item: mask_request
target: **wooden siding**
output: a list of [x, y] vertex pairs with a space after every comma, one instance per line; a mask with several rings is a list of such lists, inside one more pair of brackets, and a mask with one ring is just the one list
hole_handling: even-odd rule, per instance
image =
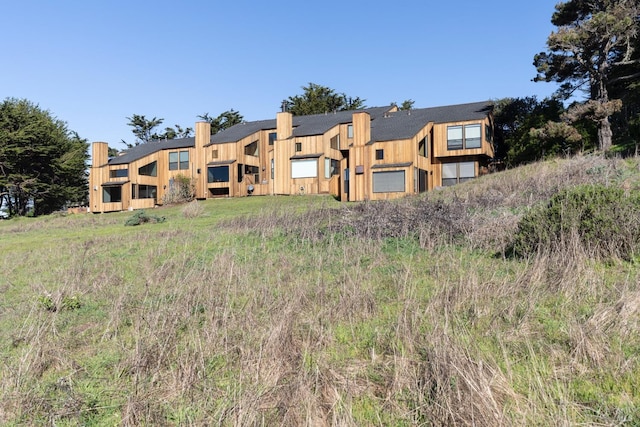
[[[195, 180], [196, 198], [227, 197], [276, 194], [294, 195], [299, 194], [333, 194], [341, 199], [355, 201], [392, 199], [442, 186], [442, 163], [451, 162], [474, 161], [475, 175], [479, 175], [480, 169], [493, 154], [491, 141], [487, 139], [485, 130], [491, 123], [490, 113], [486, 119], [433, 124], [427, 123], [414, 135], [405, 139], [372, 142], [372, 118], [367, 112], [357, 111], [352, 114], [352, 122], [336, 124], [321, 135], [294, 136], [293, 116], [287, 112], [277, 114], [275, 129], [261, 129], [236, 141], [210, 144], [210, 124], [203, 122], [196, 123], [195, 147], [160, 150], [123, 166], [108, 164], [108, 145], [99, 141], [93, 144], [93, 158], [89, 181], [90, 187], [90, 208], [92, 212], [148, 208], [161, 203], [169, 188], [170, 180], [180, 174]], [[447, 126], [481, 124], [481, 147], [476, 149], [447, 150]], [[122, 182], [122, 203], [102, 203], [103, 183], [112, 184]], [[189, 168], [169, 171], [169, 152], [189, 152]], [[132, 185], [157, 186], [157, 199], [131, 199]], [[229, 182], [208, 182], [208, 170], [209, 166], [228, 166]], [[315, 163], [315, 176], [292, 178], [292, 162], [298, 162], [296, 169], [301, 171], [310, 170]], [[139, 175], [139, 168], [157, 161], [157, 176]], [[332, 160], [339, 169], [339, 174], [327, 177], [325, 170], [327, 162]], [[382, 181], [382, 174], [375, 177], [378, 191], [388, 185], [389, 191], [374, 193], [374, 173], [389, 172], [388, 181]], [[394, 186], [400, 188], [397, 171], [404, 171], [404, 191], [395, 191]], [[111, 171], [128, 169], [127, 177], [111, 178]], [[418, 144], [426, 137], [426, 156], [419, 155]], [[256, 155], [249, 154], [245, 148], [256, 142]], [[276, 140], [269, 146], [269, 134], [276, 131]], [[339, 147], [332, 147], [331, 139], [339, 136]], [[377, 158], [376, 150], [382, 150], [383, 158]], [[348, 130], [352, 125], [353, 137], [348, 138]], [[349, 169], [348, 189], [345, 173]], [[251, 167], [251, 173], [244, 173]]]
[[[489, 118], [484, 120], [462, 121], [437, 124], [433, 125], [434, 150], [433, 157], [439, 158], [440, 157], [465, 156], [474, 155], [479, 156], [494, 157], [493, 147], [490, 141], [487, 140], [485, 133], [486, 126], [491, 126]], [[447, 147], [447, 128], [450, 126], [458, 126], [471, 125], [474, 124], [481, 124], [481, 144], [480, 148], [453, 150], [449, 150]]]

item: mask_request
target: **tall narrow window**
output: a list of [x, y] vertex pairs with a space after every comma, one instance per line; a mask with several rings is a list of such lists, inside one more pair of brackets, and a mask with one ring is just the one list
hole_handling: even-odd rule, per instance
[[295, 151], [297, 152], [301, 152], [302, 150], [302, 143], [298, 142], [296, 142], [295, 145]]
[[350, 123], [347, 127], [347, 137], [351, 139], [354, 135], [353, 130], [353, 125], [351, 124]]
[[377, 149], [375, 152], [375, 156], [376, 160], [383, 160], [384, 158], [384, 150], [382, 149]]
[[277, 137], [277, 133], [275, 132], [271, 132], [273, 133], [269, 133], [269, 140], [268, 145], [273, 146], [275, 141]]
[[180, 151], [179, 158], [180, 158], [180, 162], [179, 169], [184, 170], [190, 169], [189, 168], [189, 152], [187, 151]]
[[427, 156], [427, 138], [425, 135], [425, 138], [421, 139], [418, 143], [418, 155], [425, 157]]
[[169, 152], [169, 170], [178, 170], [178, 165], [179, 167], [178, 160], [178, 152]]
[[331, 149], [338, 150], [340, 149], [340, 135], [338, 134], [330, 139], [330, 145]]

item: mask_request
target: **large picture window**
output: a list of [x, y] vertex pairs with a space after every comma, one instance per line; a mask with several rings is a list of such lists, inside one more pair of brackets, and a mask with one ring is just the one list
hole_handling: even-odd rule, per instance
[[229, 165], [221, 166], [208, 167], [208, 183], [223, 182], [229, 182]]
[[405, 173], [404, 169], [399, 171], [387, 171], [373, 172], [373, 192], [376, 193], [401, 192], [405, 192]]
[[132, 184], [132, 199], [155, 199], [157, 195], [157, 186], [147, 185], [140, 185]]
[[457, 163], [444, 163], [442, 166], [442, 186], [449, 186], [464, 182], [469, 180], [475, 178], [475, 162], [461, 162]]
[[103, 203], [114, 203], [122, 201], [122, 186], [108, 186], [103, 188]]
[[293, 179], [298, 178], [313, 178], [317, 177], [318, 161], [315, 157], [312, 159], [307, 159], [291, 160], [291, 174]]
[[447, 126], [447, 150], [456, 150], [480, 148], [482, 140], [481, 129], [481, 124], [472, 124], [468, 125], [464, 125]]

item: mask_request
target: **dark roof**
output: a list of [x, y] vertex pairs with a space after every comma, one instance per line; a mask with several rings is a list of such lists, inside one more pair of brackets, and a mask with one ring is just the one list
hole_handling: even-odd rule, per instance
[[293, 116], [293, 136], [298, 137], [316, 135], [321, 135], [337, 125], [341, 124], [352, 123], [353, 114], [357, 112], [366, 112], [370, 114], [372, 120], [382, 116], [392, 108], [388, 106], [386, 107], [376, 107], [360, 110], [356, 110], [342, 111], [323, 114], [300, 116]]
[[489, 101], [446, 106], [399, 111], [386, 114], [381, 118], [372, 122], [371, 133], [371, 142], [398, 140], [410, 138], [414, 136], [429, 122], [438, 123], [485, 119], [492, 109], [493, 104]]
[[109, 159], [108, 165], [127, 164], [159, 151], [166, 150], [184, 148], [190, 148], [195, 146], [195, 138], [190, 138], [174, 139], [170, 140], [152, 141], [138, 145], [126, 150], [122, 155]]
[[371, 169], [395, 168], [396, 168], [412, 166], [413, 162], [406, 162], [404, 163], [383, 164], [375, 164], [371, 166]]
[[215, 161], [210, 162], [206, 165], [209, 166], [213, 166], [228, 165], [232, 164], [236, 161], [234, 158], [233, 160]]
[[291, 157], [290, 156], [290, 160], [299, 159], [316, 158], [319, 158], [325, 154], [323, 153], [314, 153], [312, 154], [305, 154], [295, 155]]
[[217, 133], [217, 134], [211, 136], [210, 140], [210, 144], [236, 142], [261, 130], [276, 130], [276, 119], [271, 119], [269, 120], [264, 120], [240, 123]]
[[105, 182], [100, 185], [104, 186], [121, 186], [129, 182], [129, 180], [124, 180], [126, 181], [115, 181]]

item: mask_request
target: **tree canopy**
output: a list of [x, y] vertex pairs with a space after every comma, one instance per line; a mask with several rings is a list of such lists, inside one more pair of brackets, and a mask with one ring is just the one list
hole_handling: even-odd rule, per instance
[[55, 118], [47, 111], [25, 99], [6, 98], [0, 105], [0, 203], [6, 207], [10, 216], [18, 215], [25, 216], [31, 206], [33, 215], [47, 214], [63, 208], [67, 203], [83, 204], [86, 200], [88, 188], [87, 183], [86, 163], [88, 159], [88, 143], [75, 132], [69, 130], [65, 122]]
[[365, 100], [358, 97], [352, 97], [342, 93], [338, 93], [333, 89], [313, 83], [309, 83], [306, 87], [302, 87], [304, 93], [300, 95], [291, 96], [282, 102], [283, 109], [297, 116], [303, 115], [320, 114], [337, 111], [357, 110], [365, 108], [364, 104]]
[[634, 49], [637, 45], [640, 7], [637, 0], [570, 0], [556, 5], [551, 21], [557, 28], [549, 37], [547, 41], [548, 51], [537, 54], [533, 60], [539, 74], [533, 80], [562, 83], [557, 94], [563, 99], [567, 99], [580, 89], [587, 94], [587, 101], [578, 105], [570, 115], [573, 119], [588, 118], [597, 124], [599, 149], [608, 150], [612, 144], [612, 132], [609, 117], [623, 106], [620, 100], [610, 98], [610, 87], [614, 82], [636, 80], [638, 76], [638, 58], [634, 54]]
[[202, 120], [210, 123], [211, 127], [211, 136], [217, 133], [234, 125], [241, 123], [244, 119], [242, 115], [237, 111], [232, 109], [226, 111], [222, 113], [216, 117], [212, 117], [207, 113], [197, 116], [198, 118]]
[[154, 130], [163, 123], [165, 119], [154, 117], [151, 119], [147, 119], [145, 115], [134, 114], [130, 117], [126, 117], [129, 121], [127, 124], [132, 127], [132, 132], [136, 138], [134, 144], [130, 144], [123, 140], [122, 142], [129, 148], [133, 146], [153, 141], [171, 139], [190, 137], [193, 131], [191, 127], [182, 128], [181, 126], [176, 124], [174, 127], [166, 127], [162, 133], [158, 133]]

